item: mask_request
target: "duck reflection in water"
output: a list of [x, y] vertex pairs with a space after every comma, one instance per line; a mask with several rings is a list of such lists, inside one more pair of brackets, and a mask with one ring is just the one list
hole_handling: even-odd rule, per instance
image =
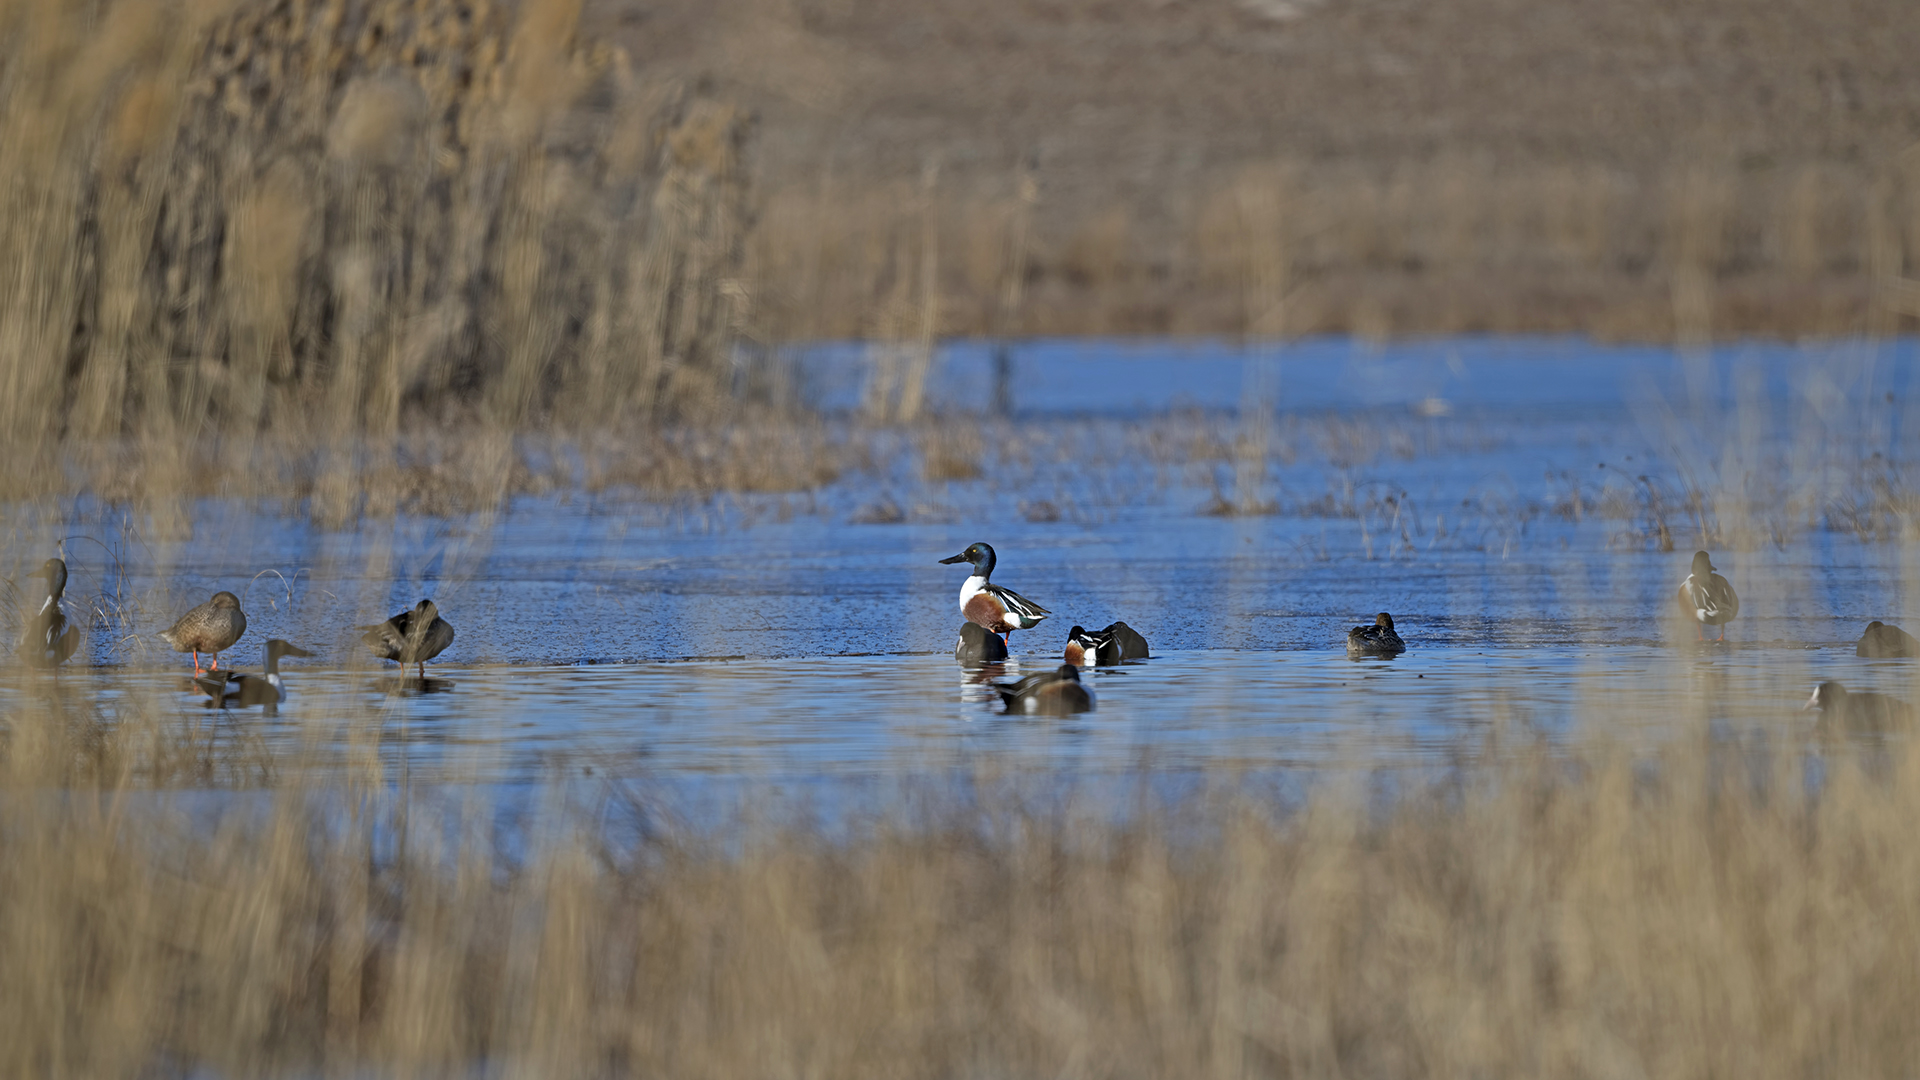
[[456, 680], [432, 676], [398, 675], [400, 676], [376, 678], [370, 685], [375, 692], [390, 695], [421, 695], [453, 692], [458, 684]]

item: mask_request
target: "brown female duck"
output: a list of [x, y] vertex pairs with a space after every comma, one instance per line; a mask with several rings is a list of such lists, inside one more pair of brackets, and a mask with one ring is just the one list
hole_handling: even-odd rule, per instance
[[1006, 712], [1048, 715], [1068, 715], [1091, 711], [1094, 706], [1092, 693], [1081, 681], [1079, 669], [1071, 664], [1062, 664], [1057, 669], [1028, 676], [1013, 683], [995, 684], [994, 688], [1002, 697]]
[[226, 590], [214, 594], [210, 600], [192, 609], [159, 635], [176, 651], [193, 652], [195, 675], [201, 674], [200, 653], [212, 654], [212, 662], [208, 670], [218, 670], [219, 653], [233, 646], [246, 631], [247, 620], [236, 595]]

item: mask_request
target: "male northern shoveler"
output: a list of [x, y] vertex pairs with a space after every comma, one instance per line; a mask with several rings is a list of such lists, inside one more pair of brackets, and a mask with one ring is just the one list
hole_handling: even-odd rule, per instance
[[1009, 651], [1001, 638], [979, 625], [969, 622], [962, 625], [954, 653], [955, 657], [961, 664], [970, 666], [1007, 660]]
[[1874, 734], [1908, 729], [1914, 724], [1914, 709], [1905, 702], [1889, 695], [1870, 692], [1851, 692], [1838, 681], [1826, 681], [1818, 685], [1802, 711], [1819, 711], [1821, 715], [1816, 725], [1816, 732], [1823, 735], [1856, 734]]
[[1920, 656], [1920, 640], [1896, 626], [1891, 626], [1876, 620], [1870, 623], [1856, 645], [1856, 656], [1871, 658], [1903, 658]]
[[218, 670], [218, 654], [235, 644], [246, 630], [247, 620], [236, 595], [226, 590], [214, 594], [210, 600], [192, 609], [159, 635], [176, 651], [193, 652], [195, 675], [202, 674], [199, 658], [200, 653], [211, 653], [214, 659], [208, 670]]
[[376, 657], [397, 661], [404, 666], [410, 663], [418, 665], [420, 678], [424, 679], [424, 663], [442, 653], [454, 640], [455, 632], [449, 623], [439, 616], [437, 607], [431, 599], [423, 599], [411, 610], [398, 613], [384, 623], [356, 628], [363, 631], [362, 641], [369, 646]]
[[232, 671], [210, 673], [194, 677], [195, 685], [222, 707], [246, 707], [261, 706], [272, 709], [285, 702], [287, 695], [285, 685], [279, 673], [278, 662], [283, 657], [312, 657], [313, 653], [299, 648], [282, 639], [275, 638], [266, 643], [262, 676]]
[[77, 650], [81, 636], [79, 627], [68, 623], [61, 606], [61, 601], [68, 578], [68, 571], [64, 560], [50, 557], [42, 567], [27, 576], [46, 579], [45, 596], [33, 615], [27, 619], [17, 653], [30, 667], [57, 668]]
[[995, 685], [1003, 700], [1006, 712], [1048, 715], [1067, 715], [1090, 711], [1094, 708], [1092, 693], [1081, 681], [1078, 668], [1071, 664], [1063, 664], [1056, 669], [1028, 676], [1013, 683]]
[[989, 582], [996, 563], [995, 549], [985, 543], [974, 543], [960, 554], [938, 561], [942, 564], [971, 563], [974, 571], [963, 584], [959, 594], [959, 609], [968, 621], [1009, 639], [1012, 630], [1029, 629], [1037, 625], [1050, 614], [1049, 610], [1008, 589]]
[[1090, 631], [1076, 625], [1070, 631], [1064, 657], [1067, 663], [1085, 667], [1091, 665], [1110, 666], [1132, 660], [1149, 658], [1149, 648], [1145, 639], [1124, 622], [1115, 622], [1103, 630]]
[[1737, 595], [1726, 579], [1715, 572], [1706, 551], [1697, 551], [1693, 557], [1691, 571], [1677, 592], [1677, 601], [1687, 616], [1695, 620], [1697, 639], [1704, 640], [1702, 625], [1716, 625], [1721, 627], [1718, 640], [1724, 641], [1724, 624], [1738, 615], [1739, 603]]
[[1392, 616], [1387, 611], [1376, 614], [1374, 625], [1352, 627], [1347, 636], [1347, 649], [1349, 658], [1393, 656], [1405, 651], [1406, 646], [1396, 631]]

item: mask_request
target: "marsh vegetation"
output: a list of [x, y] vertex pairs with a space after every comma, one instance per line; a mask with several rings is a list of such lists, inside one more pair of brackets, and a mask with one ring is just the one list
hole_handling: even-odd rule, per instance
[[[1917, 748], [1904, 732], [1821, 739], [1796, 705], [1837, 666], [1858, 689], [1920, 693], [1904, 662], [1853, 658], [1857, 626], [1910, 611], [1920, 569], [1903, 354], [1877, 341], [1913, 312], [1917, 175], [1901, 129], [1905, 38], [1707, 29], [1827, 95], [1773, 134], [1688, 141], [1600, 70], [1552, 84], [1593, 107], [1528, 106], [1526, 153], [1481, 152], [1513, 114], [1461, 106], [1464, 135], [1392, 161], [1365, 151], [1406, 136], [1355, 96], [1290, 113], [1288, 150], [1192, 131], [1236, 151], [1191, 167], [1173, 131], [1258, 64], [1310, 96], [1365, 68], [1396, 85], [1417, 18], [1389, 18], [1378, 55], [1328, 45], [1384, 10], [1372, 2], [1142, 5], [1133, 24], [1080, 4], [1049, 5], [1034, 38], [1198, 64], [1194, 79], [1133, 78], [1165, 108], [1074, 114], [1145, 165], [1033, 150], [1030, 127], [951, 157], [859, 127], [853, 171], [821, 166], [846, 144], [808, 136], [854, 101], [860, 39], [896, 5], [778, 4], [728, 14], [687, 50], [678, 7], [535, 0], [273, 0], [0, 4], [0, 627], [32, 616], [22, 573], [59, 551], [76, 567], [67, 610], [87, 641], [63, 670], [0, 669], [0, 1072], [9, 1075], [1103, 1075], [1898, 1073], [1915, 1059]], [[1156, 331], [1233, 335], [1278, 358], [1303, 334], [1353, 331], [1360, 368], [1396, 334], [1541, 329], [1679, 343], [1679, 392], [1593, 414], [1449, 400], [1295, 408], [1257, 378], [1229, 405], [1181, 403], [1182, 359], [1150, 412], [1100, 412], [1093, 377], [1054, 397], [962, 409], [941, 394], [949, 337]], [[974, 540], [989, 521], [1025, 588], [1061, 611], [1108, 608], [1150, 631], [1160, 660], [1102, 676], [1100, 709], [1073, 723], [1012, 726], [950, 669], [952, 583], [931, 560]], [[235, 590], [256, 630], [313, 647], [279, 716], [205, 708], [153, 638], [211, 586]], [[461, 628], [440, 695], [372, 670], [349, 630], [431, 595]], [[1747, 611], [1722, 651], [1672, 649], [1671, 552], [1727, 550]], [[1865, 332], [1776, 387], [1737, 379], [1765, 365], [1709, 346], [1733, 333]], [[1686, 33], [1639, 46], [1639, 1], [1581, 9], [1615, 31], [1634, 92], [1678, 102], [1659, 65]], [[1343, 626], [1390, 603], [1411, 646], [1397, 666], [1325, 666]], [[863, 382], [846, 408], [813, 407], [810, 342], [861, 340]], [[1058, 93], [918, 66], [940, 114], [984, 86], [1058, 105]], [[1469, 52], [1436, 49], [1417, 80], [1481, 100]], [[1518, 0], [1462, 0], [1476, 50]], [[712, 48], [764, 85], [694, 70]]]

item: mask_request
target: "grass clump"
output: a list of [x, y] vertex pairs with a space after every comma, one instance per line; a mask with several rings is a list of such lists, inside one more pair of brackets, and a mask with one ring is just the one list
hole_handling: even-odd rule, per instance
[[746, 299], [736, 280], [745, 186], [738, 160], [750, 127], [742, 111], [643, 78], [620, 51], [580, 38], [577, 2], [541, 0], [512, 7], [487, 0], [249, 0], [223, 5], [183, 3], [17, 4], [0, 9], [0, 87], [10, 104], [0, 128], [0, 256], [0, 440], [20, 472], [57, 472], [74, 449], [137, 455], [152, 474], [168, 461], [182, 478], [209, 434], [240, 455], [271, 431], [329, 451], [320, 493], [340, 504], [359, 477], [338, 448], [359, 439], [378, 457], [408, 431], [444, 416], [511, 434], [556, 413], [580, 423], [711, 415], [733, 398], [730, 344]]

